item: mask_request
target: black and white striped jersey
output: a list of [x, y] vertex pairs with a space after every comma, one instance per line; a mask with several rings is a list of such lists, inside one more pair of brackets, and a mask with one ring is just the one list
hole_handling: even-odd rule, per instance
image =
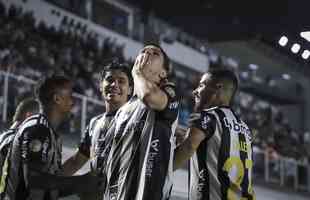
[[111, 122], [114, 117], [116, 112], [112, 112], [114, 113], [105, 113], [94, 117], [90, 120], [89, 124], [83, 133], [79, 147], [79, 152], [83, 154], [85, 156], [91, 159], [91, 170], [95, 171], [99, 171], [101, 170], [104, 159], [103, 152], [106, 146], [106, 140], [105, 135], [109, 127]]
[[120, 108], [116, 115], [112, 126], [107, 133], [107, 137], [113, 136], [112, 145], [109, 154], [105, 171], [107, 178], [107, 185], [104, 199], [109, 200], [160, 200], [168, 199], [170, 196], [172, 185], [173, 155], [175, 144], [175, 140], [174, 135], [177, 123], [179, 102], [173, 86], [167, 86], [162, 89], [168, 94], [168, 103], [166, 107], [163, 111], [157, 112], [149, 108], [139, 99], [135, 96], [128, 102], [124, 106]]
[[16, 129], [11, 128], [7, 130], [2, 132], [0, 135], [0, 149], [3, 149], [3, 147], [8, 145], [12, 140], [13, 139], [16, 132]]
[[29, 170], [30, 168], [34, 171], [48, 173], [54, 175], [60, 173], [61, 163], [62, 143], [59, 136], [52, 129], [45, 115], [41, 114], [37, 114], [29, 117], [20, 125], [14, 139], [8, 165], [8, 171], [3, 194], [4, 199], [13, 200], [31, 199], [36, 200], [46, 200], [44, 199], [54, 200], [58, 199], [58, 190], [45, 190], [26, 187], [24, 174], [24, 170]]
[[[7, 158], [9, 151], [10, 148], [15, 135], [17, 129], [13, 128], [10, 128], [10, 129], [3, 131], [0, 136], [0, 178], [2, 175], [2, 173], [6, 171], [5, 167], [6, 169], [5, 163], [7, 163]], [[1, 181], [0, 184], [0, 193], [2, 193], [4, 188], [1, 186], [5, 186], [3, 185], [1, 185]]]
[[252, 175], [253, 160], [252, 149], [252, 135], [248, 126], [239, 118], [235, 114], [231, 108], [227, 107], [215, 107], [201, 112], [200, 123], [200, 129], [204, 131], [208, 136], [200, 145], [191, 160], [190, 169], [190, 200], [233, 200], [237, 199], [246, 200], [252, 200], [256, 198], [253, 190]]

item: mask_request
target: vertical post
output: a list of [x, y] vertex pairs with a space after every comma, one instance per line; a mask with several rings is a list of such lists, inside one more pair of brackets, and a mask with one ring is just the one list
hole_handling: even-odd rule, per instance
[[265, 175], [265, 181], [268, 182], [269, 182], [269, 158], [268, 153], [266, 150], [264, 153], [264, 163], [265, 171], [264, 169]]
[[280, 186], [283, 186], [284, 184], [284, 164], [286, 161], [286, 159], [284, 158], [282, 159], [280, 159]]
[[[310, 165], [305, 166], [307, 167], [307, 189], [309, 193], [310, 191]], [[308, 163], [309, 165], [309, 162]]]
[[295, 171], [294, 184], [294, 188], [297, 192], [298, 188], [298, 184], [299, 186], [298, 181], [299, 183], [298, 174], [298, 170], [299, 172], [298, 165], [298, 164], [295, 160], [293, 161], [295, 165]]
[[81, 121], [81, 133], [83, 133], [83, 130], [84, 132], [86, 126], [87, 112], [87, 98], [88, 97], [84, 96], [82, 98], [82, 106]]
[[8, 85], [9, 77], [9, 73], [5, 72], [7, 73], [4, 73], [5, 77], [4, 76], [4, 81], [3, 96], [3, 108], [2, 117], [2, 121], [5, 122], [7, 121], [7, 115], [8, 99]]

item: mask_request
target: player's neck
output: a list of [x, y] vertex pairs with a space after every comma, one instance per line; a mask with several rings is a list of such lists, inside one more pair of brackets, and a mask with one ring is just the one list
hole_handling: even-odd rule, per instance
[[55, 131], [56, 129], [57, 131], [57, 129], [62, 122], [63, 122], [64, 116], [64, 115], [58, 112], [57, 112], [56, 108], [55, 110], [52, 110], [48, 112], [46, 112], [47, 117], [49, 122]]
[[108, 113], [112, 113], [117, 111], [121, 106], [122, 105], [116, 104], [106, 103], [106, 110], [105, 108], [107, 114]]

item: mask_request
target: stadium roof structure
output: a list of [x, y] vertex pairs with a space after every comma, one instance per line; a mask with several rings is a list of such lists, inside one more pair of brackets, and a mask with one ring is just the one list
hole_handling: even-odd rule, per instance
[[252, 0], [192, 0], [188, 1], [180, 0], [122, 0], [138, 6], [146, 15], [151, 12], [163, 19], [172, 25], [176, 26], [200, 39], [206, 39], [209, 43], [214, 43], [226, 41], [245, 41], [258, 38], [263, 42], [273, 47], [278, 51], [287, 55], [294, 59], [302, 65], [309, 65], [309, 61], [302, 58], [301, 54], [292, 54], [288, 48], [283, 48], [277, 43], [282, 35], [287, 35], [290, 42], [295, 41], [302, 46], [303, 49], [310, 49], [310, 42], [301, 37], [300, 33], [304, 31], [310, 31], [310, 12], [308, 11], [310, 4], [310, 0]]
[[309, 20], [310, 14], [308, 11], [310, 5], [310, 1], [306, 0], [257, 0], [253, 1], [249, 0], [236, 0], [232, 1], [222, 0], [192, 0], [188, 1], [178, 0], [123, 0], [139, 6], [146, 12], [153, 12], [158, 16], [173, 24], [183, 28], [186, 31], [201, 38], [207, 38], [211, 41], [217, 41], [243, 39], [251, 38], [257, 34], [269, 35], [280, 31], [287, 31], [292, 33], [301, 31], [306, 29], [310, 30], [310, 24]]

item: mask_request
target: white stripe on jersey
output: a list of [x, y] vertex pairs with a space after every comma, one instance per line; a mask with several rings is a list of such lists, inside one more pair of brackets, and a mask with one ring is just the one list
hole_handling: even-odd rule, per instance
[[175, 134], [178, 123], [178, 116], [177, 118], [172, 125], [171, 128], [172, 133], [170, 137], [170, 142], [171, 146], [170, 151], [170, 158], [168, 166], [168, 170], [166, 179], [165, 183], [163, 187], [162, 193], [163, 195], [163, 199], [168, 199], [170, 196], [171, 189], [173, 185], [173, 169], [174, 153], [176, 146], [176, 141]]
[[[216, 128], [214, 134], [210, 139], [207, 146], [207, 160], [206, 160], [208, 168], [209, 174], [209, 187], [210, 193], [209, 191], [209, 196], [213, 198], [210, 199], [220, 199], [221, 189], [220, 185], [221, 185], [219, 180], [218, 177], [218, 164], [219, 152], [221, 145], [222, 141], [222, 137], [221, 133], [223, 133], [223, 131], [222, 126], [218, 123], [216, 123]], [[218, 122], [220, 122], [219, 116], [213, 111], [212, 113], [216, 118], [217, 122]]]
[[138, 190], [137, 195], [137, 199], [142, 199], [145, 186], [145, 182], [146, 178], [145, 178], [147, 166], [148, 157], [149, 157], [150, 150], [149, 150], [151, 145], [152, 139], [153, 129], [150, 134], [150, 136], [148, 140], [147, 148], [146, 153], [144, 157], [144, 161], [143, 162], [141, 175], [140, 177]]
[[26, 122], [22, 124], [18, 130], [18, 132], [24, 132], [24, 130], [33, 126], [37, 124], [38, 124], [38, 120], [39, 120], [38, 118], [34, 118], [26, 121], [24, 121]]

